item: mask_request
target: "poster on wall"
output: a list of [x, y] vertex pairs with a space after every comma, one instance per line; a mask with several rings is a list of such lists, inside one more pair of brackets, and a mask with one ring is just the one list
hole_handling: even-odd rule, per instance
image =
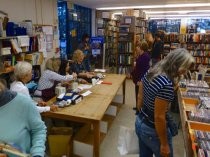
[[92, 36], [91, 41], [92, 55], [95, 56], [102, 54], [103, 49], [103, 45], [104, 41], [103, 37], [93, 37]]
[[43, 32], [46, 36], [46, 50], [47, 52], [51, 52], [53, 48], [53, 26], [43, 26], [42, 28]]

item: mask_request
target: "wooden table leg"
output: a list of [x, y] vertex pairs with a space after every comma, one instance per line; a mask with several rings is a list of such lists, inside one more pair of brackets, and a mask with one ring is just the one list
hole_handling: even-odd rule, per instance
[[100, 121], [95, 121], [93, 124], [94, 138], [93, 149], [94, 153], [94, 157], [99, 157], [100, 151]]
[[124, 80], [123, 85], [123, 104], [125, 104], [125, 90], [126, 84], [126, 80]]

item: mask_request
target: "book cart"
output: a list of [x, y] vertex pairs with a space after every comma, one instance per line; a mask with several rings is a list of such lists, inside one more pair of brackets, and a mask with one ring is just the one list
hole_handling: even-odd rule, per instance
[[178, 93], [178, 98], [180, 113], [183, 136], [186, 154], [187, 157], [209, 157], [210, 155], [210, 107], [210, 90], [208, 84], [204, 81], [197, 81], [191, 80], [189, 81], [185, 81], [184, 86], [184, 88], [179, 88]]

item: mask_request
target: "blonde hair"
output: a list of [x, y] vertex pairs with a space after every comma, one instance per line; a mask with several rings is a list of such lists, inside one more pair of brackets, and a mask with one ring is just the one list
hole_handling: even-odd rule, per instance
[[73, 54], [73, 58], [72, 58], [74, 62], [77, 62], [78, 61], [80, 57], [84, 57], [84, 53], [80, 50], [79, 49], [75, 50]]
[[147, 33], [145, 36], [145, 40], [147, 41], [149, 48], [147, 49], [151, 50], [153, 46], [154, 40], [154, 39], [151, 33]]
[[61, 62], [60, 58], [51, 58], [47, 60], [45, 67], [46, 69], [56, 72], [58, 72]]
[[135, 45], [137, 46], [135, 47], [138, 47], [145, 52], [147, 52], [149, 47], [147, 41], [144, 40], [139, 43]]
[[157, 76], [160, 75], [164, 75], [168, 76], [175, 84], [176, 79], [178, 82], [179, 78], [178, 73], [180, 70], [188, 70], [195, 61], [193, 56], [185, 49], [181, 48], [177, 49], [176, 49], [168, 54], [165, 58], [156, 64], [153, 68], [149, 70], [147, 77], [148, 80], [151, 81]]
[[23, 61], [18, 62], [15, 66], [14, 71], [15, 78], [16, 80], [20, 80], [32, 71], [32, 65], [30, 63]]

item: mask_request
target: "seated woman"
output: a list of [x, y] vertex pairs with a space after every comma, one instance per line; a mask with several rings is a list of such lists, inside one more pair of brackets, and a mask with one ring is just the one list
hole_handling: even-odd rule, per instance
[[[46, 69], [43, 73], [43, 74], [40, 79], [38, 83], [38, 85], [37, 89], [34, 94], [38, 96], [41, 96], [44, 100], [48, 100], [54, 96], [55, 96], [55, 88], [58, 82], [69, 81], [76, 79], [77, 75], [76, 73], [72, 73], [72, 75], [67, 74], [65, 75], [61, 75], [55, 72], [55, 68], [57, 67], [52, 67], [47, 61], [46, 65]], [[62, 66], [61, 64], [60, 67]]]
[[73, 56], [73, 60], [74, 62], [71, 66], [72, 71], [76, 73], [77, 73], [78, 77], [81, 78], [82, 78], [88, 81], [92, 78], [96, 76], [94, 72], [88, 72], [85, 68], [84, 64], [83, 63], [84, 58], [84, 54], [81, 50], [77, 49], [74, 53]]
[[[32, 65], [30, 63], [26, 62], [18, 62], [15, 66], [14, 74], [16, 79], [10, 86], [10, 90], [13, 91], [18, 92], [16, 93], [21, 93], [29, 97], [30, 97], [29, 91], [27, 87], [26, 88], [26, 83], [27, 83], [31, 80], [32, 76]], [[40, 113], [43, 112], [51, 111], [55, 111], [57, 110], [57, 106], [53, 105], [49, 106], [45, 106], [47, 105], [45, 102], [41, 101], [37, 103], [39, 104], [38, 105], [37, 108]]]
[[31, 98], [22, 94], [8, 90], [7, 90], [2, 82], [0, 82], [0, 116], [1, 114], [0, 123], [0, 141], [6, 144], [8, 144], [17, 148], [23, 153], [31, 154], [29, 155], [32, 157], [44, 157], [45, 153], [46, 130], [46, 127], [44, 123], [41, 119], [40, 115], [34, 105], [34, 103]]
[[[72, 71], [70, 68], [70, 64], [68, 60], [61, 60], [60, 69], [59, 67], [58, 73], [61, 75], [67, 75], [73, 72]], [[89, 83], [87, 81], [81, 78], [79, 78], [76, 80], [80, 83], [84, 84]]]

